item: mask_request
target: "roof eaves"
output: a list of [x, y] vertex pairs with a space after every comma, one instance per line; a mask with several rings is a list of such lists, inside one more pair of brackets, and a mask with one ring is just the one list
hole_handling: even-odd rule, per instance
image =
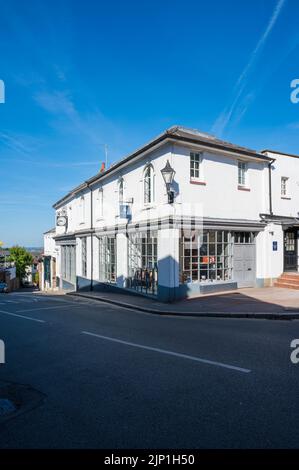
[[281, 155], [290, 157], [295, 158], [299, 158], [299, 155], [293, 154], [291, 154], [287, 153], [274, 150], [268, 149], [264, 149], [266, 150], [262, 150], [260, 153], [264, 154], [265, 153], [272, 153], [276, 155]]
[[223, 150], [234, 154], [238, 154], [255, 158], [260, 160], [267, 161], [271, 161], [272, 159], [260, 153], [244, 148], [232, 145], [227, 144], [223, 144], [216, 141], [212, 141], [199, 139], [194, 139], [178, 135], [169, 136], [169, 137], [184, 142], [194, 143], [195, 144], [204, 146], [213, 149]]
[[48, 230], [42, 234], [47, 235], [45, 234], [56, 232], [56, 228], [54, 227], [52, 228], [49, 230]]
[[69, 199], [87, 187], [88, 187], [87, 182], [85, 181], [79, 185], [69, 192], [64, 196], [56, 202], [54, 203], [52, 207], [55, 209], [57, 209], [60, 205], [64, 203]]
[[[237, 155], [242, 155], [265, 161], [272, 161], [273, 159], [255, 151], [221, 141], [213, 137], [206, 134], [198, 132], [197, 134], [191, 132], [192, 128], [189, 131], [181, 126], [176, 125], [167, 129], [149, 142], [117, 162], [105, 171], [97, 174], [88, 179], [68, 193], [54, 204], [53, 207], [55, 209], [79, 192], [102, 179], [127, 163], [158, 144], [168, 139], [191, 143], [204, 146], [208, 148], [222, 150]], [[207, 139], [202, 137], [206, 135]], [[191, 135], [185, 135], [189, 133]]]

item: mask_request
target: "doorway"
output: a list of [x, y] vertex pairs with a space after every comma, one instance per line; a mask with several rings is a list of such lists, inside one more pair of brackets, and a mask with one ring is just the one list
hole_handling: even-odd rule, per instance
[[297, 229], [292, 228], [284, 231], [284, 271], [289, 272], [297, 272], [298, 268], [298, 263], [297, 254], [298, 250], [297, 245]]
[[233, 280], [237, 282], [239, 287], [254, 287], [256, 280], [256, 250], [254, 233], [250, 232], [235, 232], [234, 235], [233, 260]]

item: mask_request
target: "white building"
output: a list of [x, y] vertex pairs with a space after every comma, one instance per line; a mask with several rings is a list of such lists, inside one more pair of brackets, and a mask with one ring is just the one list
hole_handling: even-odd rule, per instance
[[44, 233], [44, 252], [42, 258], [42, 263], [40, 263], [40, 267], [39, 274], [40, 277], [39, 282], [41, 290], [52, 290], [57, 289], [56, 276], [56, 259], [59, 249], [56, 245], [55, 238], [56, 232], [56, 228], [52, 228], [52, 229]]
[[[51, 233], [57, 256], [56, 271], [59, 287], [63, 289], [117, 289], [125, 289], [129, 292], [138, 292], [168, 301], [205, 292], [243, 287], [271, 285], [285, 271], [298, 271], [298, 261], [299, 159], [295, 156], [280, 154], [270, 150], [258, 152], [222, 141], [198, 131], [175, 126], [109, 168], [84, 182], [54, 204], [57, 223], [55, 233]], [[174, 174], [172, 183], [165, 184], [171, 176], [172, 169]], [[161, 172], [164, 168], [165, 181]]]

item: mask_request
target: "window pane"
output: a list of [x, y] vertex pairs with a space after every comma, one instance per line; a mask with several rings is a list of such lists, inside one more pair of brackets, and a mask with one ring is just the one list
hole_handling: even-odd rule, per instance
[[202, 256], [207, 255], [207, 246], [208, 245], [205, 244], [201, 245], [200, 250], [200, 255]]
[[209, 255], [215, 255], [216, 253], [216, 246], [213, 242], [213, 244], [210, 243], [209, 246]]
[[212, 231], [210, 232], [209, 233], [209, 241], [210, 245], [211, 243], [215, 243], [216, 235], [217, 234], [213, 231]]

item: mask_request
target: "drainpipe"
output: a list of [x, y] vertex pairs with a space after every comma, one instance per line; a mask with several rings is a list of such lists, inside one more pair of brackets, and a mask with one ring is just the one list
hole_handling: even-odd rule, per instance
[[88, 184], [88, 186], [90, 190], [90, 216], [91, 234], [91, 270], [90, 277], [91, 275], [90, 284], [90, 291], [94, 290], [93, 289], [93, 194], [92, 189]]
[[269, 184], [269, 210], [271, 217], [273, 214], [272, 197], [272, 176], [271, 171], [272, 173], [271, 167], [272, 169], [272, 164], [273, 164], [275, 160], [273, 159], [270, 163], [269, 161], [268, 166]]

